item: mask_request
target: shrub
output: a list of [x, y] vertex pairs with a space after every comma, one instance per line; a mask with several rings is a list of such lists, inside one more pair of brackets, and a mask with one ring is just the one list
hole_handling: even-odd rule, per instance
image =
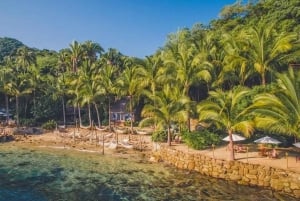
[[155, 131], [152, 135], [151, 137], [152, 141], [157, 142], [166, 142], [167, 140], [167, 138], [168, 136], [166, 131]]
[[20, 120], [20, 124], [27, 127], [31, 127], [36, 125], [36, 120], [31, 118], [32, 119], [21, 118]]
[[53, 120], [50, 120], [48, 121], [42, 125], [42, 128], [48, 130], [52, 130], [56, 128], [57, 123]]
[[206, 130], [201, 130], [203, 131], [185, 132], [182, 135], [182, 136], [185, 143], [190, 147], [198, 150], [207, 148], [213, 145], [212, 144], [214, 144], [214, 145], [219, 144], [221, 140], [220, 139], [219, 135], [216, 134], [208, 131]]

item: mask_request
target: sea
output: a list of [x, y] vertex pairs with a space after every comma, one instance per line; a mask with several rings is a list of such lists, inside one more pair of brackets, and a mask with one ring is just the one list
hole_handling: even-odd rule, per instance
[[297, 199], [266, 188], [243, 186], [230, 181], [205, 176], [195, 172], [185, 171], [177, 169], [164, 163], [151, 163], [148, 159], [142, 152], [134, 155], [120, 153], [116, 154], [96, 152], [86, 152], [70, 149], [66, 149], [59, 147], [35, 147], [17, 146], [12, 143], [0, 143], [0, 201], [207, 201], [263, 201], [286, 200], [293, 201]]

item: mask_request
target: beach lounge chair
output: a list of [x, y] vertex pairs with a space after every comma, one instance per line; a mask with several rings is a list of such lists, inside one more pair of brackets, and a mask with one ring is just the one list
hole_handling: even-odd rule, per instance
[[132, 149], [133, 147], [133, 145], [129, 143], [128, 139], [123, 139], [120, 143], [122, 147], [129, 149]]
[[111, 142], [106, 142], [105, 141], [104, 146], [110, 149], [116, 149], [118, 145], [116, 141], [114, 140], [109, 141]]

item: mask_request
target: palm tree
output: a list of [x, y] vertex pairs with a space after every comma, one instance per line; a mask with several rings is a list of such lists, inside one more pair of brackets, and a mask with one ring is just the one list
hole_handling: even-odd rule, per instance
[[[188, 38], [189, 34], [187, 30], [182, 30], [175, 36], [174, 41], [172, 41], [168, 44], [164, 53], [164, 62], [168, 67], [176, 70], [176, 81], [182, 84], [183, 92], [187, 98], [189, 96], [190, 88], [193, 84], [198, 83], [202, 80], [208, 83], [211, 79], [211, 75], [209, 69], [210, 65], [208, 65], [207, 59], [204, 51], [199, 51], [194, 44], [189, 42]], [[190, 117], [191, 110], [191, 104], [187, 105], [188, 114]], [[187, 126], [190, 131], [190, 118], [188, 118]]]
[[79, 65], [82, 59], [83, 53], [83, 49], [81, 44], [76, 41], [73, 41], [71, 45], [70, 43], [70, 57], [72, 65], [72, 70], [75, 74], [77, 72], [78, 68]]
[[[38, 69], [37, 68], [36, 60], [36, 56], [34, 52], [28, 48], [24, 46], [18, 49], [16, 55], [16, 69], [18, 73], [22, 73], [21, 74], [16, 76], [18, 77], [22, 77], [22, 79], [26, 77], [26, 85], [31, 85], [30, 88], [32, 89], [22, 89], [26, 91], [25, 95], [26, 94], [30, 91], [34, 92], [33, 93], [34, 114], [35, 117], [36, 112], [35, 91], [37, 86], [38, 78], [40, 73]], [[26, 75], [31, 74], [31, 77]], [[17, 82], [22, 83], [22, 80]]]
[[62, 103], [63, 121], [64, 125], [66, 125], [66, 116], [65, 101], [66, 103], [65, 98], [67, 91], [67, 82], [66, 77], [68, 77], [68, 72], [67, 70], [70, 65], [70, 59], [67, 50], [61, 50], [59, 53], [58, 61], [57, 66], [58, 64], [57, 75], [57, 81], [56, 79], [50, 79], [50, 81], [52, 80], [51, 85], [49, 86], [53, 86], [54, 93], [52, 93], [52, 97], [55, 99], [61, 98]]
[[[149, 89], [154, 97], [155, 96], [157, 89], [162, 87], [161, 86], [163, 81], [166, 78], [163, 73], [163, 62], [160, 56], [156, 55], [155, 56], [151, 56], [147, 57], [146, 58], [141, 65], [145, 70], [143, 74], [143, 79], [145, 86], [147, 86], [149, 87], [145, 89], [148, 91]], [[154, 129], [156, 129], [156, 125], [154, 123]], [[155, 101], [154, 103], [153, 102], [154, 106], [156, 105]]]
[[117, 80], [116, 86], [118, 91], [119, 91], [120, 95], [127, 96], [129, 97], [129, 102], [130, 120], [131, 134], [133, 134], [133, 121], [134, 117], [133, 108], [133, 102], [135, 98], [138, 98], [141, 92], [144, 87], [142, 83], [142, 78], [144, 73], [144, 69], [138, 66], [135, 66], [131, 67], [128, 65], [125, 69], [120, 77], [121, 78]]
[[4, 93], [5, 97], [5, 101], [6, 115], [6, 120], [8, 123], [9, 117], [9, 102], [8, 98], [9, 91], [8, 87], [11, 79], [14, 77], [12, 71], [13, 71], [12, 66], [13, 66], [13, 62], [11, 57], [5, 57], [5, 66], [1, 67], [0, 72], [0, 90]]
[[87, 41], [83, 43], [82, 46], [84, 52], [83, 55], [85, 59], [90, 60], [90, 62], [94, 63], [97, 59], [97, 54], [100, 54], [101, 55], [104, 50], [100, 45], [100, 44], [92, 42], [93, 41]]
[[162, 129], [167, 128], [168, 136], [168, 140], [167, 142], [170, 147], [171, 145], [171, 127], [172, 123], [176, 122], [180, 119], [187, 119], [187, 114], [185, 110], [185, 106], [188, 102], [188, 98], [182, 95], [180, 88], [168, 85], [165, 85], [162, 90], [157, 92], [156, 94], [148, 93], [147, 96], [156, 105], [150, 104], [145, 105], [142, 111], [142, 116], [145, 117], [140, 123], [141, 126], [146, 125], [150, 123], [155, 123]]
[[278, 77], [277, 82], [278, 89], [277, 87], [273, 92], [269, 93], [258, 94], [253, 101], [251, 108], [256, 116], [255, 121], [258, 128], [272, 132], [293, 136], [300, 138], [300, 75], [299, 71], [295, 72], [292, 68], [289, 68], [288, 72], [283, 74], [277, 74]]
[[249, 79], [250, 76], [254, 74], [254, 72], [253, 68], [250, 68], [249, 61], [246, 57], [247, 53], [245, 50], [243, 42], [238, 40], [238, 37], [233, 34], [223, 34], [223, 39], [224, 49], [226, 53], [226, 55], [224, 59], [224, 67], [220, 77], [222, 81], [223, 82], [227, 81], [233, 83], [233, 84], [237, 83], [242, 86], [245, 85], [246, 80]]
[[18, 128], [20, 124], [19, 119], [19, 98], [24, 95], [26, 94], [30, 94], [32, 91], [29, 79], [30, 74], [22, 74], [24, 73], [19, 74], [17, 73], [10, 81], [6, 86], [6, 89], [9, 95], [15, 96], [16, 100], [16, 121]]
[[28, 70], [27, 68], [31, 65], [33, 64], [36, 65], [36, 57], [35, 53], [28, 48], [24, 46], [18, 49], [16, 55], [16, 62], [19, 68], [20, 67], [21, 67], [23, 72], [27, 72]]
[[99, 72], [99, 80], [101, 80], [100, 85], [103, 90], [103, 95], [107, 97], [108, 103], [108, 116], [109, 128], [111, 131], [111, 110], [110, 112], [111, 106], [111, 96], [114, 94], [115, 90], [115, 85], [114, 80], [115, 76], [114, 76], [116, 71], [116, 67], [110, 64], [107, 64], [107, 62], [105, 62]]
[[258, 25], [240, 33], [238, 40], [242, 40], [246, 41], [245, 48], [248, 48], [247, 57], [248, 61], [251, 62], [254, 68], [259, 74], [261, 78], [261, 84], [266, 86], [266, 76], [267, 72], [272, 72], [278, 67], [280, 63], [286, 60], [292, 50], [297, 39], [297, 34], [293, 33], [288, 33], [284, 32], [278, 33], [275, 30], [276, 23], [267, 24], [267, 22], [262, 21]]
[[199, 114], [199, 121], [209, 122], [221, 128], [225, 129], [230, 139], [229, 143], [230, 155], [229, 160], [235, 160], [234, 151], [234, 143], [232, 139], [232, 134], [235, 132], [240, 132], [247, 136], [248, 136], [252, 133], [254, 129], [254, 125], [253, 121], [249, 120], [245, 114], [247, 106], [245, 99], [249, 93], [249, 91], [247, 88], [239, 87], [226, 92], [219, 90], [209, 92], [209, 99], [206, 100], [199, 103], [197, 107], [197, 110]]

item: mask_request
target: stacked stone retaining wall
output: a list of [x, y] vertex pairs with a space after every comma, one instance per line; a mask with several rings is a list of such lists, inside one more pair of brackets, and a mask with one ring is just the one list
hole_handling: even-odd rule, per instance
[[228, 180], [234, 181], [240, 184], [247, 185], [256, 186], [269, 187], [274, 190], [283, 192], [290, 195], [300, 198], [300, 173], [298, 173], [287, 170], [265, 166], [257, 164], [253, 164], [237, 161], [229, 161], [218, 159], [211, 158], [211, 157], [199, 154], [183, 152], [183, 151], [176, 150], [166, 146], [163, 146], [153, 154], [155, 158], [163, 161], [175, 166], [180, 169], [184, 169], [198, 172], [205, 175]]

